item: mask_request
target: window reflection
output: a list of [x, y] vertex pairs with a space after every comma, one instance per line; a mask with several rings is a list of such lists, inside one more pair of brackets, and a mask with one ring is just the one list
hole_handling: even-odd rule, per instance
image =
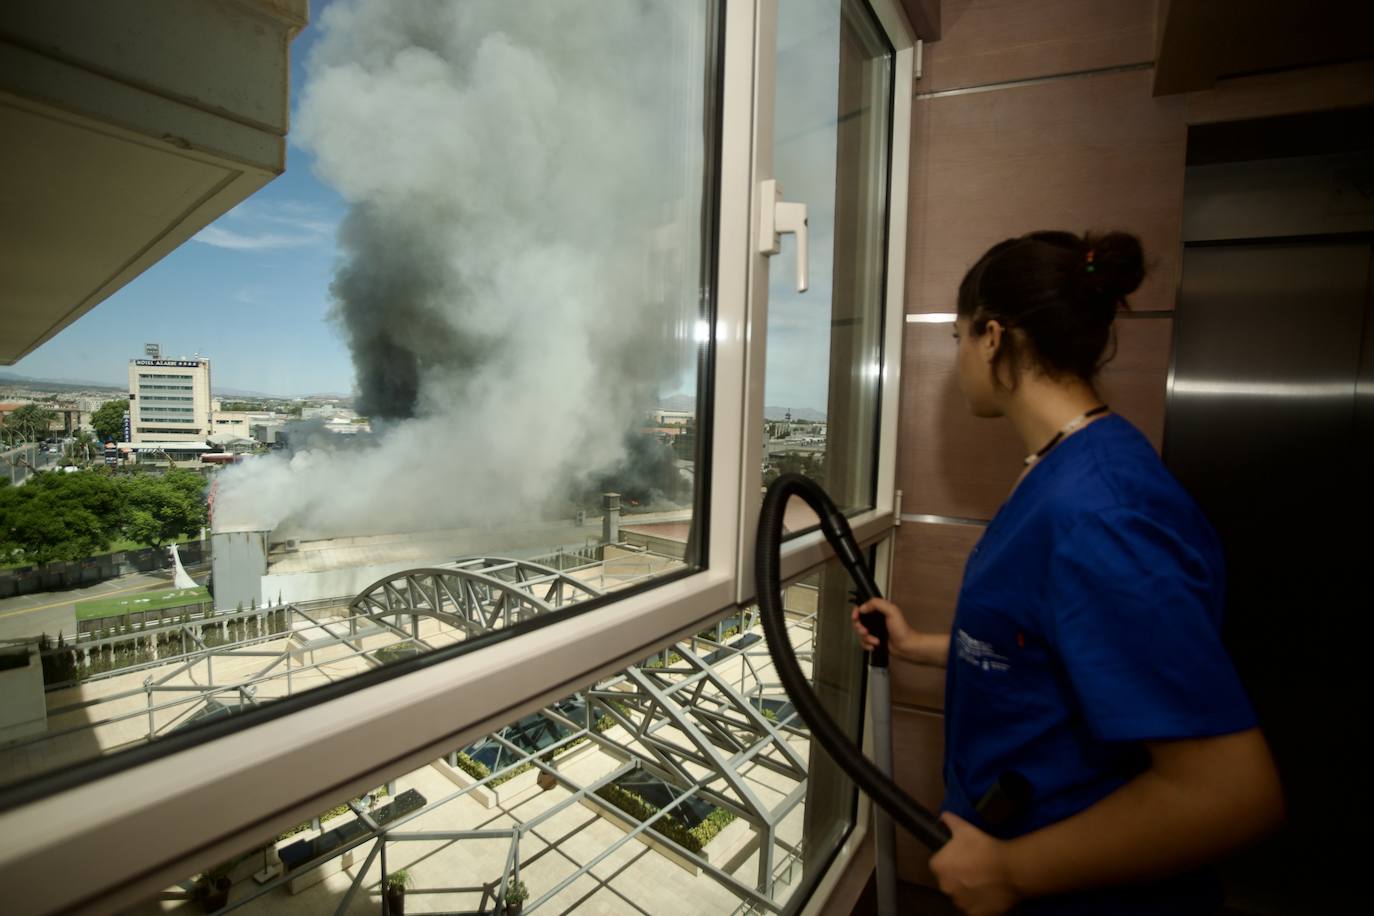
[[[809, 741], [809, 734], [776, 679], [755, 608], [732, 611], [686, 639], [664, 646], [639, 664], [450, 751], [430, 764], [337, 805], [161, 895], [162, 909], [199, 905], [227, 875], [227, 901], [236, 913], [272, 913], [289, 903], [297, 912], [333, 912], [341, 897], [374, 907], [394, 884], [406, 884], [404, 905], [418, 912], [492, 912], [510, 888], [525, 888], [524, 909], [563, 912], [589, 907], [611, 912], [662, 912], [686, 898], [702, 913], [778, 912], [817, 876], [854, 821], [854, 788]], [[833, 715], [855, 736], [860, 718], [861, 657], [846, 626], [846, 575], [835, 563], [784, 589], [788, 637]]]
[[[334, 247], [333, 271], [302, 293], [280, 256], [260, 278], [281, 312], [316, 309], [316, 341], [253, 328], [265, 344], [253, 370], [266, 388], [340, 342], [352, 366], [336, 383], [345, 392], [304, 397], [211, 393], [211, 378], [246, 377], [227, 355], [165, 360], [157, 344], [129, 362], [131, 410], [109, 435], [133, 440], [64, 471], [36, 471], [64, 485], [0, 488], [0, 517], [9, 520], [41, 494], [40, 515], [86, 537], [53, 564], [44, 524], [0, 547], [23, 592], [82, 585], [2, 607], [0, 638], [12, 644], [25, 728], [0, 734], [0, 784], [144, 743], [326, 684], [697, 567], [701, 494], [698, 456], [708, 419], [700, 402], [713, 287], [716, 47], [720, 9], [713, 1], [604, 2], [336, 0], [300, 36], [291, 175], [333, 203], [337, 226], [314, 207], [252, 202], [203, 232], [193, 247], [210, 277], [248, 270], [304, 240]], [[191, 408], [167, 405], [193, 386], [185, 366], [204, 368], [195, 383], [197, 431], [162, 429]], [[210, 326], [227, 349], [243, 328], [234, 311], [216, 310]], [[187, 537], [184, 568], [174, 575], [163, 545]], [[116, 549], [134, 528], [151, 533], [146, 552]], [[176, 268], [179, 252], [128, 288]]]
[[786, 242], [770, 273], [763, 483], [783, 473], [801, 473], [821, 483], [840, 507], [854, 509], [873, 505], [879, 385], [875, 367], [881, 366], [881, 321], [886, 273], [886, 231], [893, 54], [866, 5], [856, 0], [779, 4], [773, 167], [787, 200], [807, 203], [810, 229], [810, 289], [797, 294], [793, 280], [795, 250]]

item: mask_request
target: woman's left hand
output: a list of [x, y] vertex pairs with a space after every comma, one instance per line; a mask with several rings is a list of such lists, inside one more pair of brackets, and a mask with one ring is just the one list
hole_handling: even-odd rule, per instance
[[938, 880], [940, 888], [968, 916], [997, 916], [1007, 911], [1021, 899], [1013, 886], [1004, 842], [991, 836], [954, 814], [946, 811], [940, 818], [951, 830], [952, 838], [930, 861], [930, 866]]

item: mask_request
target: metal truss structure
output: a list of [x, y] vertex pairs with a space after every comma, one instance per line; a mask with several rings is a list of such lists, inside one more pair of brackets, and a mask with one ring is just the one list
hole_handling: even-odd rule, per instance
[[350, 604], [351, 615], [378, 617], [398, 615], [436, 618], [470, 636], [509, 626], [565, 606], [601, 595], [602, 591], [559, 570], [530, 561], [501, 558], [469, 558], [439, 567], [413, 569], [387, 576], [364, 589]]
[[[670, 649], [670, 667], [633, 666], [616, 679], [587, 692], [595, 708], [603, 709], [631, 735], [628, 743], [605, 742], [606, 749], [682, 790], [694, 790], [701, 798], [748, 821], [760, 836], [758, 890], [771, 898], [778, 824], [806, 797], [807, 761], [785, 738], [802, 730], [798, 720], [774, 723], [762, 714], [761, 694], [752, 697], [736, 689], [713, 666], [722, 659], [737, 657], [747, 667], [755, 667], [753, 653], [732, 649], [697, 636]], [[760, 766], [788, 780], [794, 786], [781, 802], [769, 806], [750, 785], [744, 770]], [[705, 653], [695, 651], [702, 645], [715, 650]], [[755, 672], [754, 685], [762, 685]]]
[[[435, 648], [420, 636], [419, 618], [433, 617], [468, 638], [600, 595], [600, 590], [558, 570], [534, 562], [478, 556], [440, 567], [408, 570], [377, 581], [353, 599], [328, 599], [216, 613], [212, 616], [140, 627], [110, 637], [81, 639], [65, 649], [47, 651], [93, 657], [109, 647], [140, 640], [147, 644], [173, 639], [187, 651], [117, 668], [48, 689], [123, 677], [140, 672], [148, 674], [140, 685], [48, 709], [50, 721], [81, 712], [81, 724], [59, 728], [7, 745], [4, 752], [63, 739], [76, 739], [97, 729], [126, 729], [130, 720], [146, 716], [145, 740], [152, 741], [195, 721], [230, 714], [297, 692], [299, 678], [352, 659], [370, 667], [382, 664], [361, 644], [361, 637], [383, 633], [395, 636], [396, 643], [424, 651]], [[229, 621], [255, 620], [254, 636], [211, 643], [204, 635], [207, 627], [223, 631]], [[223, 677], [224, 664], [243, 659], [262, 659], [247, 676]], [[284, 628], [272, 632], [265, 622], [273, 614], [284, 615]], [[304, 656], [333, 649], [326, 661], [305, 663]], [[129, 699], [144, 699], [138, 712], [127, 709]], [[215, 660], [221, 660], [221, 677], [216, 681]]]
[[[511, 847], [503, 873], [473, 888], [499, 912], [498, 890], [521, 875], [520, 842], [544, 820], [630, 774], [645, 773], [672, 787], [673, 800], [643, 820], [617, 809], [615, 817], [633, 824], [623, 837], [525, 906], [528, 911], [543, 905], [582, 875], [594, 876], [591, 868], [692, 798], [730, 812], [750, 825], [758, 852], [757, 877], [749, 883], [658, 833], [653, 841], [690, 860], [741, 900], [740, 912], [776, 912], [775, 881], [801, 862], [801, 846], [780, 840], [777, 827], [806, 798], [808, 762], [789, 740], [807, 736], [777, 683], [765, 679], [769, 656], [746, 611], [739, 616], [672, 645], [650, 659], [571, 697], [584, 722], [570, 717], [566, 700], [537, 713], [548, 723], [547, 742], [531, 748], [530, 729], [497, 731], [483, 740], [502, 745], [501, 763], [486, 778], [380, 826], [357, 804], [349, 806], [367, 829], [357, 838], [256, 889], [229, 907], [234, 910], [298, 875], [369, 840], [377, 840], [366, 861], [379, 857], [385, 883], [387, 845], [418, 841], [508, 838]], [[98, 675], [103, 679], [151, 668], [141, 686], [49, 711], [52, 716], [82, 708], [90, 718], [80, 731], [147, 715], [147, 741], [201, 718], [229, 714], [294, 692], [293, 680], [350, 659], [379, 666], [376, 648], [363, 649], [362, 639], [390, 633], [395, 647], [434, 648], [422, 638], [418, 620], [431, 617], [469, 638], [601, 595], [598, 589], [551, 567], [522, 560], [480, 557], [388, 575], [353, 598], [301, 603], [257, 610], [257, 614], [287, 613], [285, 630], [210, 646], [186, 623], [148, 628], [144, 636], [177, 631], [191, 648], [183, 655]], [[548, 811], [516, 826], [495, 831], [405, 831], [404, 824], [513, 771], [533, 766], [552, 774], [570, 795]], [[584, 786], [558, 770], [558, 749], [590, 741], [620, 764]], [[215, 659], [261, 658], [249, 676], [215, 682]], [[104, 718], [88, 708], [143, 694], [147, 707]], [[749, 773], [770, 773], [773, 787], [786, 786], [777, 802], [764, 801]], [[815, 615], [798, 614], [792, 624], [807, 631], [798, 655], [808, 658]], [[363, 866], [337, 912], [344, 913], [369, 869]], [[305, 654], [330, 649], [326, 661], [305, 663]], [[196, 685], [169, 683], [190, 672]], [[209, 622], [242, 615], [224, 612]], [[726, 623], [735, 635], [726, 640]]]
[[[446, 887], [444, 891], [480, 893], [479, 912], [501, 913], [500, 890], [534, 860], [521, 847], [544, 823], [622, 779], [643, 771], [675, 787], [673, 799], [646, 818], [637, 818], [617, 808], [615, 817], [632, 823], [623, 836], [573, 869], [524, 907], [529, 912], [549, 902], [577, 880], [587, 876], [614, 895], [622, 896], [607, 879], [599, 878], [593, 869], [693, 798], [726, 809], [748, 822], [756, 835], [758, 870], [755, 882], [746, 882], [658, 833], [653, 841], [694, 862], [707, 875], [740, 899], [736, 914], [780, 912], [785, 904], [776, 898], [779, 878], [789, 880], [802, 861], [803, 846], [780, 841], [777, 826], [806, 798], [806, 761], [786, 738], [807, 733], [793, 713], [776, 722], [761, 713], [770, 686], [758, 677], [767, 647], [730, 646], [699, 634], [665, 649], [663, 653], [572, 697], [585, 717], [579, 722], [560, 711], [561, 703], [538, 711], [559, 738], [534, 749], [511, 741], [512, 728], [492, 733], [485, 740], [501, 745], [507, 753], [503, 764], [484, 777], [395, 820], [379, 826], [359, 804], [349, 806], [367, 829], [352, 840], [265, 884], [229, 907], [231, 911], [269, 892], [294, 877], [369, 842], [376, 840], [334, 913], [345, 914], [374, 862], [379, 862], [385, 886], [388, 852], [403, 844], [503, 840], [509, 843], [503, 872], [468, 887]], [[405, 825], [518, 770], [533, 766], [553, 776], [568, 794], [549, 809], [514, 826], [481, 830], [408, 830]], [[620, 763], [585, 785], [558, 769], [558, 752], [589, 740]], [[750, 787], [746, 772], [752, 764], [787, 778], [793, 787], [779, 802], [769, 805]], [[756, 689], [741, 691], [720, 674], [716, 667], [734, 661], [743, 665]], [[595, 726], [596, 720], [607, 715], [624, 730], [619, 736]], [[795, 624], [809, 630], [815, 617], [800, 614]], [[545, 847], [534, 858], [555, 852]]]

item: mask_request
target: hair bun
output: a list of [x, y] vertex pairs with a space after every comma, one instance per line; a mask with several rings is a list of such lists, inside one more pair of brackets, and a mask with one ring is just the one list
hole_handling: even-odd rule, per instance
[[1087, 251], [1091, 253], [1091, 263], [1092, 271], [1087, 273], [1088, 284], [1097, 292], [1110, 299], [1113, 305], [1119, 303], [1138, 288], [1145, 274], [1143, 250], [1138, 237], [1128, 233], [1113, 231], [1100, 236], [1085, 234], [1084, 241]]

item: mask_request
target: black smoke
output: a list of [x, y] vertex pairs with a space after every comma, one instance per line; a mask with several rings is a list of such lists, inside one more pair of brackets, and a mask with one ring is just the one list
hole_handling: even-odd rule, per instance
[[339, 243], [345, 257], [331, 286], [335, 316], [343, 326], [357, 374], [358, 410], [366, 416], [387, 419], [405, 419], [417, 415], [424, 372], [440, 366], [452, 379], [479, 370], [490, 345], [478, 327], [463, 326], [464, 299], [471, 294], [457, 274], [455, 253], [442, 241], [447, 237], [429, 229], [444, 217], [436, 212], [431, 223], [421, 213], [433, 206], [419, 200], [404, 209], [404, 219], [370, 202], [354, 205], [340, 228]]

